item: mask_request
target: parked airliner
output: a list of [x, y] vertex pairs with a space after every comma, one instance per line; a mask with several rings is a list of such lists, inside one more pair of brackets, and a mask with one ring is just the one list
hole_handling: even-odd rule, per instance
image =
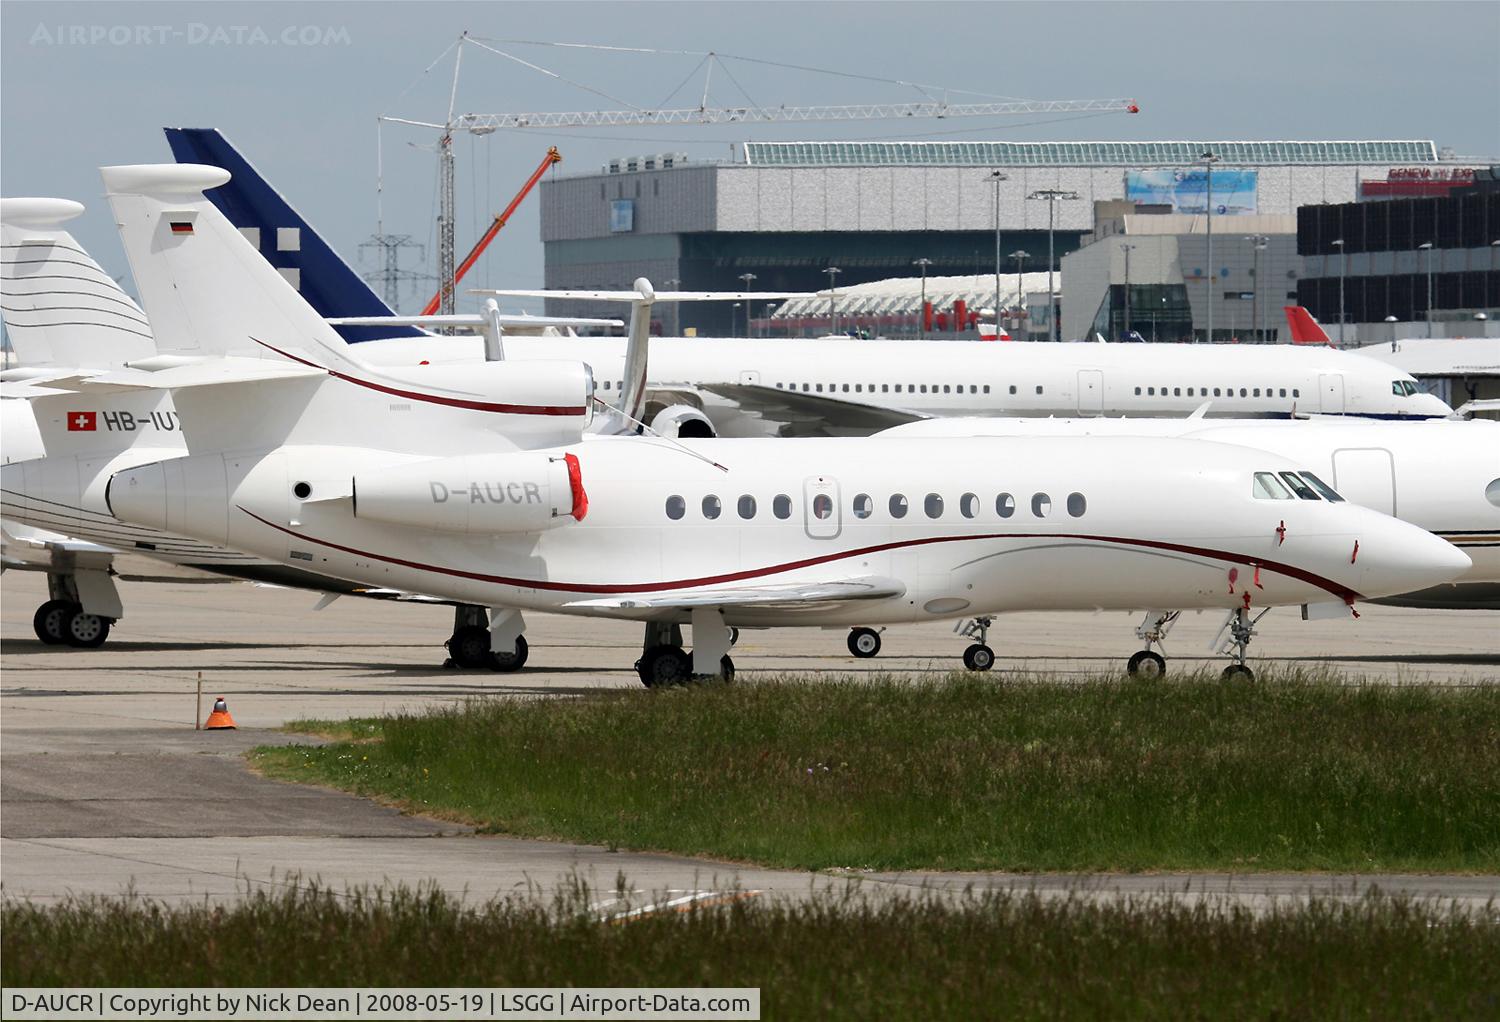
[[[1401, 418], [1446, 417], [1453, 411], [1440, 398], [1420, 392], [1414, 378], [1374, 359], [1329, 348], [1283, 345], [1015, 344], [817, 339], [654, 338], [649, 385], [659, 392], [646, 417], [659, 432], [685, 436], [860, 435], [927, 415], [1089, 415], [1184, 416], [1209, 399], [1215, 416], [1287, 416], [1295, 412]], [[341, 319], [340, 330], [376, 333], [382, 317], [393, 315], [292, 207], [219, 132], [209, 129], [167, 129], [175, 158], [222, 166], [235, 177], [208, 196], [240, 228], [260, 241], [260, 249], [281, 262], [300, 259], [297, 252], [274, 252], [270, 240], [290, 231], [314, 254], [298, 263], [302, 293], [320, 314]], [[564, 358], [589, 362], [605, 398], [617, 394], [625, 383], [623, 338], [552, 338], [507, 342], [507, 359]], [[471, 338], [423, 338], [405, 321], [388, 320], [383, 332], [399, 336], [360, 357], [387, 365], [479, 359], [480, 345]], [[502, 291], [513, 296], [602, 297], [629, 303], [634, 293]]]
[[[1083, 438], [689, 440], [620, 435], [583, 442], [576, 409], [591, 407], [592, 380], [555, 363], [550, 394], [525, 363], [497, 362], [467, 376], [392, 370], [364, 364], [200, 193], [224, 180], [220, 171], [185, 166], [105, 168], [105, 181], [128, 257], [161, 347], [177, 354], [144, 372], [105, 376], [99, 384], [173, 388], [190, 455], [113, 473], [104, 497], [114, 516], [333, 575], [492, 607], [490, 643], [505, 666], [525, 662], [521, 612], [530, 609], [641, 620], [647, 628], [639, 670], [647, 685], [733, 670], [727, 661], [730, 627], [923, 620], [985, 614], [1024, 607], [1215, 607], [1229, 610], [1238, 648], [1229, 674], [1244, 676], [1251, 610], [1278, 604], [1339, 605], [1441, 583], [1469, 569], [1469, 557], [1420, 529], [1340, 500], [1282, 502], [1265, 495], [1278, 473], [1302, 471], [1294, 461], [1242, 448], [1196, 441]], [[630, 338], [643, 355], [652, 292], [642, 280]], [[965, 652], [969, 668], [988, 668], [994, 655], [982, 641]], [[674, 628], [693, 624], [692, 657], [681, 649]], [[542, 437], [572, 428], [574, 439], [546, 443]], [[503, 445], [512, 434], [536, 440], [535, 446]]]

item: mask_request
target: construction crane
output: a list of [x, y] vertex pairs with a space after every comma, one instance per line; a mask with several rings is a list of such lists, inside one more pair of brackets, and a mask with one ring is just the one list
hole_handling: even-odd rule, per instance
[[[939, 99], [918, 102], [850, 105], [709, 107], [706, 75], [702, 100], [698, 108], [482, 114], [470, 113], [454, 116], [464, 44], [470, 44], [511, 59], [517, 59], [470, 36], [465, 30], [451, 47], [456, 49], [447, 116], [443, 124], [383, 115], [376, 121], [440, 130], [438, 149], [440, 168], [440, 209], [438, 223], [439, 305], [443, 313], [452, 313], [457, 272], [454, 263], [455, 196], [452, 140], [455, 130], [466, 130], [475, 135], [488, 135], [500, 129], [539, 129], [587, 126], [700, 125], [743, 123], [799, 123], [887, 119], [946, 118], [1061, 113], [1138, 113], [1140, 108], [1133, 99], [1017, 100], [954, 104]], [[557, 79], [561, 76], [523, 60], [525, 65]]]
[[422, 310], [421, 315], [430, 317], [446, 302], [451, 312], [453, 289], [505, 225], [512, 214], [550, 168], [563, 160], [556, 146], [548, 148], [547, 153], [540, 164], [501, 213], [497, 214], [489, 228], [454, 271], [451, 282], [445, 282]]

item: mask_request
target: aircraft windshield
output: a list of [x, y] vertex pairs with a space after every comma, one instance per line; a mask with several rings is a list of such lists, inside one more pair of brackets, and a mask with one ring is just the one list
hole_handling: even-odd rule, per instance
[[1254, 474], [1253, 496], [1259, 499], [1289, 500], [1295, 499], [1293, 494], [1277, 477], [1275, 473], [1269, 472], [1258, 472]]
[[1295, 472], [1282, 472], [1278, 474], [1301, 500], [1320, 500], [1318, 493]]
[[1419, 388], [1415, 382], [1408, 380], [1394, 380], [1392, 383], [1392, 394], [1398, 396], [1410, 396], [1419, 392]]
[[1299, 474], [1307, 483], [1327, 500], [1331, 502], [1343, 502], [1344, 498], [1337, 493], [1334, 489], [1311, 472], [1304, 471]]

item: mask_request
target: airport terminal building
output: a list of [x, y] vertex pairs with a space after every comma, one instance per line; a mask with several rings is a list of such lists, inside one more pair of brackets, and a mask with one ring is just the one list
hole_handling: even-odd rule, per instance
[[[1188, 216], [1207, 212], [1205, 151], [1217, 156], [1212, 174], [1215, 217], [1250, 216], [1293, 217], [1302, 206], [1353, 202], [1360, 197], [1361, 183], [1440, 165], [1446, 157], [1432, 141], [1381, 141], [971, 142], [755, 142], [742, 144], [735, 162], [694, 163], [674, 153], [612, 161], [598, 172], [547, 180], [541, 185], [541, 227], [548, 288], [623, 288], [643, 274], [659, 287], [742, 290], [748, 273], [754, 290], [813, 290], [918, 274], [918, 259], [934, 277], [994, 273], [997, 228], [1004, 272], [1047, 270], [1050, 234], [1054, 268], [1094, 232], [1095, 203], [1123, 200]], [[664, 332], [731, 333], [734, 311], [716, 303], [660, 309]], [[549, 301], [549, 313], [598, 314], [579, 303]], [[1250, 233], [1225, 223], [1225, 233]], [[1063, 192], [1052, 202], [1037, 193]]]

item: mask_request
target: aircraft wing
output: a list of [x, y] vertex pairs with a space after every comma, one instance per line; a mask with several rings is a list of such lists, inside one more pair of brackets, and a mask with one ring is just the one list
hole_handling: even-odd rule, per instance
[[587, 599], [564, 604], [570, 608], [628, 609], [680, 608], [685, 609], [703, 606], [735, 606], [787, 610], [819, 604], [882, 599], [901, 596], [906, 592], [904, 584], [895, 579], [875, 576], [865, 576], [839, 581], [769, 585], [697, 588], [681, 592]]
[[716, 396], [765, 420], [782, 424], [779, 433], [784, 436], [865, 436], [893, 427], [930, 418], [924, 414], [870, 405], [831, 396], [776, 389], [760, 385], [727, 383], [697, 384], [696, 389]]

